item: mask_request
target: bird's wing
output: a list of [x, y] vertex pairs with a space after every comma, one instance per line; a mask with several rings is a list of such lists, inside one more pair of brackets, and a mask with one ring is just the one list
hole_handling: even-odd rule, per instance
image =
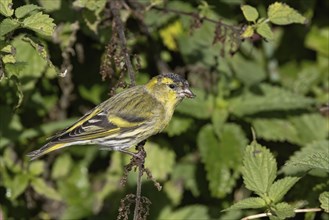
[[53, 137], [49, 142], [66, 142], [90, 140], [111, 136], [123, 131], [128, 132], [146, 124], [151, 125], [152, 123], [153, 116], [156, 112], [153, 110], [154, 106], [149, 102], [153, 99], [140, 91], [136, 95], [132, 96], [132, 95], [121, 97], [125, 94], [120, 92], [119, 96], [115, 96], [96, 107], [81, 118], [74, 124]]

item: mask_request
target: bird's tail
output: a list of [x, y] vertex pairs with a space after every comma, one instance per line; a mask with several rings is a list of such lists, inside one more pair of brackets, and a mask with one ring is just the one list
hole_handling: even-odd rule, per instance
[[34, 160], [42, 156], [51, 152], [62, 148], [68, 146], [68, 143], [58, 143], [50, 142], [48, 143], [39, 149], [31, 152], [27, 154], [28, 158], [29, 156], [31, 160]]

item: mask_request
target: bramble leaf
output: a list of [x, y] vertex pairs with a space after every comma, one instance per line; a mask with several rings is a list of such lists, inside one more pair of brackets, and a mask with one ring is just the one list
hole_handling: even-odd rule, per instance
[[264, 22], [263, 22], [259, 24], [258, 23], [256, 30], [257, 33], [267, 40], [273, 40], [273, 33], [268, 23]]
[[4, 16], [8, 17], [13, 15], [14, 11], [12, 8], [13, 5], [12, 0], [1, 0], [0, 3], [0, 14], [4, 15]]
[[291, 188], [300, 178], [296, 177], [285, 177], [283, 178], [278, 180], [273, 183], [270, 188], [268, 194], [270, 199], [275, 203], [279, 202], [283, 197]]
[[242, 173], [245, 185], [248, 189], [253, 191], [260, 196], [264, 196], [268, 192], [276, 177], [277, 173], [277, 165], [276, 161], [270, 151], [264, 147], [253, 141], [250, 145], [247, 146], [244, 154], [243, 163]]
[[9, 18], [7, 18], [3, 20], [0, 24], [0, 37], [4, 36], [6, 34], [18, 28], [20, 25], [15, 19]]
[[249, 5], [242, 5], [241, 8], [242, 11], [244, 16], [245, 17], [247, 21], [251, 21], [254, 22], [258, 19], [259, 15], [257, 9]]
[[281, 25], [285, 25], [293, 23], [298, 23], [305, 24], [307, 20], [304, 16], [302, 16], [299, 12], [287, 5], [283, 3], [277, 2], [275, 2], [268, 7], [268, 17], [271, 22], [275, 24]]
[[262, 208], [266, 206], [266, 204], [265, 200], [259, 197], [251, 197], [249, 198], [244, 199], [240, 201], [239, 201], [223, 211], [227, 211], [234, 210], [245, 209], [251, 209]]
[[15, 16], [20, 19], [21, 18], [25, 17], [27, 15], [32, 12], [36, 10], [41, 9], [42, 8], [38, 6], [33, 4], [27, 4], [29, 5], [24, 5], [20, 7], [16, 8], [15, 12]]
[[53, 33], [56, 25], [53, 23], [53, 19], [49, 17], [49, 15], [41, 13], [43, 12], [38, 12], [38, 13], [32, 15], [28, 17], [23, 20], [23, 26], [34, 31], [38, 33], [49, 37], [52, 36]]

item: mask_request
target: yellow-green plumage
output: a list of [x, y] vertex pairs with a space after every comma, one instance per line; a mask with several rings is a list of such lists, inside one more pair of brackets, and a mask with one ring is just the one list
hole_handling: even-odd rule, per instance
[[187, 81], [175, 74], [163, 74], [153, 78], [145, 85], [136, 86], [125, 90], [100, 104], [86, 114], [74, 124], [52, 137], [48, 143], [39, 149], [28, 154], [32, 160], [58, 149], [72, 145], [81, 144], [96, 144], [100, 145], [102, 149], [117, 150], [123, 151], [126, 149], [134, 146], [151, 136], [160, 132], [167, 126], [173, 114], [175, 108], [184, 97], [195, 97], [190, 90]]

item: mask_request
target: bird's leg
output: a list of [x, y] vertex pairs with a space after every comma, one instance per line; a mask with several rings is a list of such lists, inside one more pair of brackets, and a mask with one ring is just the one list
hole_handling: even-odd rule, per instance
[[135, 157], [139, 158], [142, 162], [144, 165], [144, 161], [146, 157], [146, 153], [144, 149], [144, 146], [146, 142], [146, 140], [143, 141], [137, 144], [135, 149], [137, 150], [137, 153], [135, 153]]
[[144, 148], [143, 148], [146, 142], [146, 140], [143, 141], [137, 144], [135, 148], [137, 151], [136, 153], [132, 152], [122, 149], [118, 149], [118, 151], [129, 155], [136, 159], [138, 159], [143, 162], [144, 162], [146, 156], [146, 152], [145, 152]]

